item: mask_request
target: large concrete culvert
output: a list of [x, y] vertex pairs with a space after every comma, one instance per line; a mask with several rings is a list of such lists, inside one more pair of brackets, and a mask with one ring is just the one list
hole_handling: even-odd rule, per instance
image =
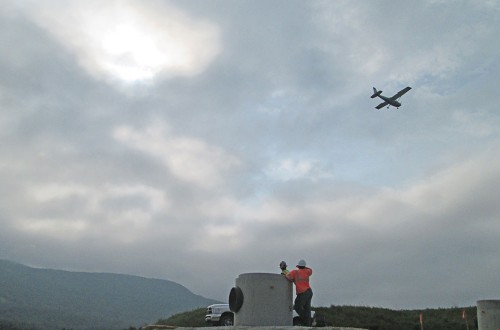
[[234, 326], [293, 326], [293, 291], [292, 283], [286, 279], [283, 275], [267, 273], [246, 273], [240, 275], [236, 280], [236, 286], [232, 288], [229, 297], [229, 302], [230, 308], [234, 313]]
[[477, 303], [477, 312], [478, 326], [478, 330], [500, 330], [500, 300], [478, 300]]

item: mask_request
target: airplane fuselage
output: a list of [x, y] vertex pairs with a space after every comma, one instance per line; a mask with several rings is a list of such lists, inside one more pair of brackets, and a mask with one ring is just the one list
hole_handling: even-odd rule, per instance
[[394, 99], [384, 96], [380, 94], [381, 95], [376, 95], [379, 97], [390, 105], [395, 107], [398, 108], [401, 106], [401, 103]]

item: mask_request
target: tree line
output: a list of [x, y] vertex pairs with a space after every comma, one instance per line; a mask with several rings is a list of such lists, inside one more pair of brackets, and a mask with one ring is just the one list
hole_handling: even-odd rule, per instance
[[[477, 311], [476, 307], [461, 307], [413, 310], [395, 310], [384, 308], [356, 306], [336, 306], [332, 305], [329, 307], [317, 307], [312, 309], [315, 310], [317, 326], [328, 326], [362, 328], [372, 330], [422, 330], [458, 330], [462, 329], [467, 330], [477, 330]], [[166, 319], [157, 320], [157, 324], [185, 327], [201, 327], [205, 326], [204, 317], [206, 311], [205, 307], [187, 312], [176, 314]]]

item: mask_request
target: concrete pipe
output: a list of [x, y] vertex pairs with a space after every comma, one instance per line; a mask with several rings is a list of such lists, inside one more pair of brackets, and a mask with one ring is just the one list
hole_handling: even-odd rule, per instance
[[247, 273], [239, 275], [236, 281], [236, 286], [231, 289], [229, 300], [230, 308], [234, 313], [234, 326], [293, 326], [293, 301], [292, 283], [285, 279], [283, 275], [266, 273]]
[[500, 329], [500, 300], [478, 300], [477, 303], [477, 312], [478, 326], [478, 330], [496, 330]]

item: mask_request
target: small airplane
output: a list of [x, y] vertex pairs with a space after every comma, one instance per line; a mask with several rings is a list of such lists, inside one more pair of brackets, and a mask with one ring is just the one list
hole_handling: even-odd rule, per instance
[[398, 100], [407, 92], [411, 89], [411, 87], [407, 87], [401, 90], [393, 96], [392, 97], [388, 97], [381, 95], [382, 91], [377, 91], [376, 87], [372, 87], [374, 92], [371, 98], [379, 97], [385, 101], [374, 108], [379, 109], [380, 109], [386, 106], [388, 108], [391, 106], [398, 108], [402, 105], [401, 104]]

